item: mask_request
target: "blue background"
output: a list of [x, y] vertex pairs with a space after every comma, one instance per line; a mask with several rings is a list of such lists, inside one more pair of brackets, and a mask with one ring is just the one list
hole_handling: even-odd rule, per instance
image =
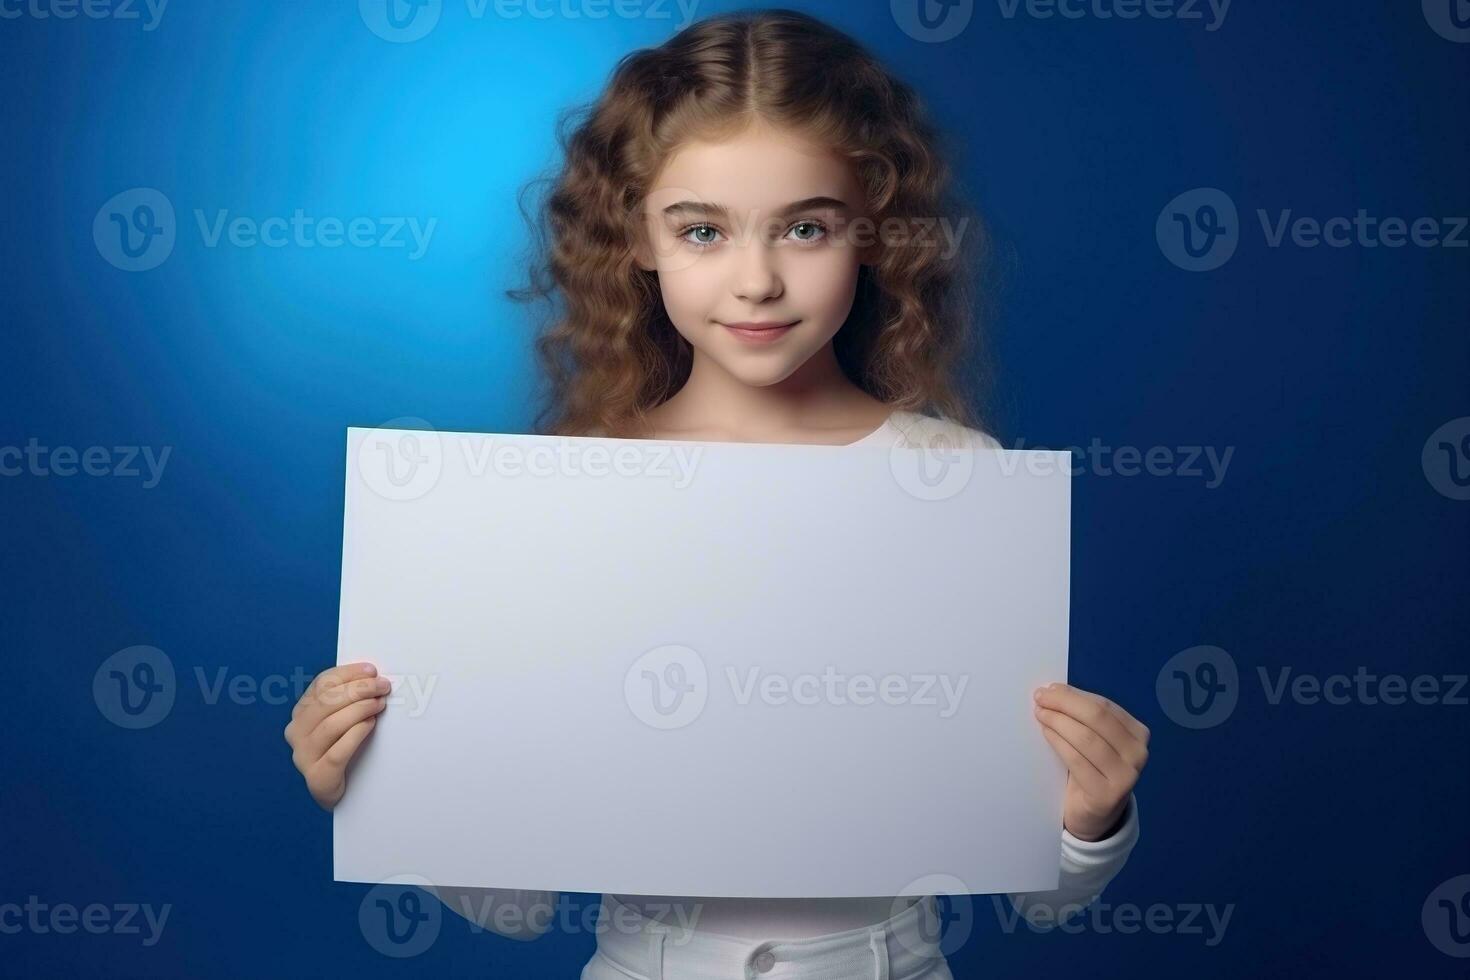
[[[24, 474], [0, 478], [6, 698], [0, 822], [0, 902], [172, 904], [158, 944], [123, 935], [0, 934], [0, 974], [45, 976], [575, 975], [595, 944], [585, 930], [516, 944], [448, 916], [431, 949], [405, 961], [380, 955], [357, 925], [367, 886], [332, 883], [330, 819], [308, 799], [281, 735], [291, 703], [206, 702], [194, 672], [261, 679], [329, 667], [335, 657], [345, 427], [416, 415], [442, 429], [529, 431], [533, 416], [532, 321], [500, 292], [519, 283], [526, 232], [514, 201], [520, 186], [555, 162], [555, 114], [594, 96], [619, 56], [671, 34], [678, 8], [662, 18], [473, 18], [459, 1], [421, 41], [391, 44], [370, 31], [355, 2], [172, 2], [153, 31], [123, 19], [0, 18], [0, 313], [4, 342], [0, 445], [173, 447], [161, 480]], [[886, 2], [798, 4], [853, 34], [917, 87], [961, 151], [955, 163], [996, 237], [997, 432], [1005, 444], [1235, 447], [1225, 479], [1079, 474], [1074, 485], [1073, 683], [1111, 695], [1154, 728], [1153, 755], [1140, 789], [1143, 841], [1105, 901], [1235, 906], [1223, 943], [1180, 934], [1006, 934], [980, 897], [969, 940], [950, 958], [957, 976], [1464, 976], [1470, 965], [1435, 950], [1419, 918], [1429, 892], [1470, 867], [1466, 706], [1269, 704], [1255, 672], [1464, 674], [1470, 623], [1470, 504], [1436, 492], [1419, 458], [1431, 431], [1470, 412], [1470, 249], [1269, 246], [1255, 215], [1449, 217], [1470, 212], [1469, 45], [1440, 37], [1416, 2], [1236, 2], [1218, 31], [1195, 19], [1043, 19], [981, 3], [957, 38], [928, 44], [900, 30]], [[430, 249], [204, 247], [192, 214], [288, 215], [437, 217]], [[130, 732], [107, 721], [91, 695], [93, 674], [112, 652], [138, 643], [159, 647], [179, 672], [177, 703], [159, 725]], [[1172, 265], [1155, 237], [1155, 219], [1174, 196], [1199, 186], [1223, 189], [1241, 210], [1239, 251], [1220, 269], [1195, 274]], [[1240, 668], [1239, 706], [1224, 725], [1197, 731], [1172, 723], [1155, 694], [1155, 678], [1172, 654], [1203, 643], [1227, 649]], [[134, 187], [158, 188], [178, 211], [178, 245], [160, 267], [134, 274], [105, 261], [91, 233], [103, 202]]]

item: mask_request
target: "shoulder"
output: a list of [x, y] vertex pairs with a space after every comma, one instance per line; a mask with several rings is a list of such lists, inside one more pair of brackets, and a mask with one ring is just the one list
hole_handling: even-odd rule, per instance
[[943, 448], [998, 449], [1002, 448], [998, 441], [987, 432], [966, 426], [946, 418], [938, 418], [908, 411], [897, 411], [891, 418], [889, 424], [899, 432], [896, 445], [918, 448]]

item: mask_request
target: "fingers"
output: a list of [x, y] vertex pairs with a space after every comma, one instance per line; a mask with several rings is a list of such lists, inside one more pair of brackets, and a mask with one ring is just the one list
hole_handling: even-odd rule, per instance
[[392, 687], [387, 678], [379, 677], [376, 666], [366, 662], [354, 662], [327, 669], [316, 676], [293, 708], [291, 718], [284, 730], [284, 737], [293, 750], [292, 761], [303, 775], [313, 797], [323, 808], [331, 810], [345, 793], [345, 769], [373, 728]]
[[1092, 729], [1068, 715], [1038, 705], [1035, 714], [1042, 725], [1062, 738], [1102, 776], [1105, 782], [1125, 781], [1125, 772], [1131, 775], [1133, 771], [1108, 741]]
[[1107, 791], [1107, 781], [1105, 776], [1073, 746], [1054, 730], [1043, 725], [1042, 729], [1043, 735], [1067, 768], [1069, 776], [1078, 784], [1087, 795], [1094, 797], [1103, 796]]
[[292, 714], [293, 720], [312, 705], [319, 703], [329, 690], [354, 679], [377, 676], [377, 668], [372, 664], [364, 661], [340, 665], [321, 672], [315, 677], [293, 709]]
[[1122, 760], [1137, 771], [1141, 771], [1147, 758], [1146, 741], [1148, 729], [1106, 698], [1061, 683], [1039, 689], [1034, 698], [1039, 706], [1069, 717], [1102, 738]]
[[302, 748], [306, 763], [310, 765], [325, 754], [357, 724], [380, 713], [386, 705], [386, 697], [378, 696], [358, 700], [331, 713], [308, 735]]
[[324, 671], [314, 679], [295, 706], [292, 719], [285, 727], [284, 737], [293, 750], [292, 761], [303, 774], [340, 738], [354, 725], [381, 711], [391, 684], [387, 678], [378, 676], [372, 664], [354, 663]]
[[1150, 731], [1146, 725], [1139, 721], [1119, 705], [1104, 696], [1089, 692], [1081, 691], [1085, 696], [1096, 699], [1119, 720], [1134, 738], [1146, 745], [1150, 736]]
[[350, 676], [333, 684], [329, 684], [315, 692], [310, 686], [297, 705], [298, 711], [288, 727], [294, 727], [298, 735], [309, 736], [333, 713], [362, 700], [385, 694], [392, 688], [388, 679], [378, 676]]
[[323, 808], [332, 809], [345, 793], [345, 773], [347, 766], [374, 728], [378, 715], [373, 715], [355, 724], [327, 750], [325, 754], [305, 772], [309, 791]]
[[338, 770], [343, 770], [372, 730], [378, 717], [372, 716], [356, 724], [343, 735], [322, 757], [321, 763]]

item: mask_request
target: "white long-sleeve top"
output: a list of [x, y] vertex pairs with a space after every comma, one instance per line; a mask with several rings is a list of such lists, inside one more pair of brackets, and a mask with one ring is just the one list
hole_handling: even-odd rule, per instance
[[[710, 898], [694, 896], [616, 895], [619, 901], [669, 925], [678, 925], [722, 935], [754, 939], [800, 939], [872, 925], [892, 917], [910, 900], [887, 897], [814, 899]], [[1055, 890], [1009, 894], [1010, 904], [1036, 928], [1045, 930], [1071, 919], [1094, 901], [1125, 864], [1140, 834], [1136, 800], [1130, 798], [1124, 820], [1111, 836], [1096, 842], [1082, 841], [1063, 829], [1061, 833], [1059, 886]], [[514, 939], [532, 940], [544, 933], [555, 919], [559, 893], [551, 891], [435, 887], [430, 889], [445, 906], [480, 927]]]
[[[887, 897], [808, 899], [776, 898], [708, 898], [695, 896], [617, 895], [617, 900], [651, 917], [716, 934], [756, 939], [800, 939], [871, 925], [888, 919], [912, 900]], [[1096, 899], [1125, 864], [1140, 834], [1136, 800], [1130, 798], [1123, 820], [1113, 834], [1099, 841], [1088, 843], [1061, 829], [1059, 888], [1050, 891], [1010, 894], [1009, 898], [1015, 909], [1037, 928], [1048, 928], [1069, 918]], [[515, 939], [534, 939], [548, 929], [560, 894], [554, 891], [438, 887], [431, 889], [446, 906], [481, 927]], [[877, 430], [849, 445], [926, 446], [1000, 449], [995, 438], [978, 430], [911, 412], [895, 411]]]

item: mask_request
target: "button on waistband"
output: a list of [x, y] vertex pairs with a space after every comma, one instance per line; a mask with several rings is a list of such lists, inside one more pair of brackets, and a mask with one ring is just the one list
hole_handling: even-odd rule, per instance
[[775, 957], [773, 953], [768, 950], [763, 950], [754, 957], [752, 963], [757, 972], [762, 973], [767, 973], [772, 969], [775, 963]]

